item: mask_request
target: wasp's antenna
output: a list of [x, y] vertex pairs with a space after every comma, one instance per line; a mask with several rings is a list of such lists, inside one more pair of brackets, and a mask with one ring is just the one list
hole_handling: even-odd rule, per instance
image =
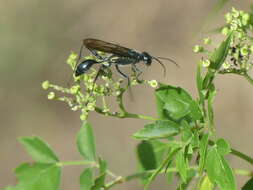
[[162, 62], [156, 57], [151, 57], [155, 60], [163, 67], [164, 71], [164, 76], [166, 76], [166, 68]]
[[74, 68], [73, 73], [75, 71], [78, 64], [81, 58], [84, 45], [82, 44], [80, 49], [78, 58], [76, 62], [76, 64]]
[[156, 58], [170, 61], [171, 62], [177, 66], [178, 68], [179, 66], [173, 59], [162, 57], [156, 57]]

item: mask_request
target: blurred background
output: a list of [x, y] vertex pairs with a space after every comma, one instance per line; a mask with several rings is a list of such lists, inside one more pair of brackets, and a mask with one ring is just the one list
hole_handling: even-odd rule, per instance
[[[192, 94], [196, 95], [195, 79], [196, 63], [201, 57], [193, 53], [192, 49], [195, 44], [200, 44], [203, 37], [213, 36], [205, 32], [224, 23], [223, 14], [233, 6], [238, 9], [248, 10], [252, 0], [236, 1], [231, 1], [211, 20], [206, 20], [217, 2], [208, 0], [185, 0], [169, 1], [159, 0], [153, 1], [137, 0], [120, 1], [116, 0], [98, 1], [94, 0], [54, 1], [29, 0], [9, 1], [2, 0], [0, 8], [1, 15], [0, 20], [1, 25], [0, 30], [1, 37], [0, 50], [1, 54], [0, 59], [0, 99], [1, 103], [0, 110], [1, 125], [0, 132], [0, 146], [1, 150], [0, 163], [0, 189], [16, 182], [13, 170], [19, 163], [31, 160], [17, 140], [18, 137], [35, 135], [41, 137], [51, 145], [62, 161], [81, 160], [75, 146], [75, 136], [80, 127], [79, 113], [70, 111], [66, 105], [60, 102], [47, 100], [47, 91], [42, 90], [41, 85], [42, 81], [48, 80], [56, 84], [66, 86], [72, 72], [65, 62], [71, 51], [78, 52], [81, 45], [81, 40], [90, 37], [117, 43], [137, 50], [149, 52], [153, 55], [174, 58], [181, 68], [166, 63], [167, 77], [162, 77], [162, 69], [157, 63], [144, 70], [142, 77], [146, 79], [156, 79], [162, 82], [185, 88]], [[234, 76], [225, 75], [219, 77], [216, 81], [218, 92], [215, 102], [216, 125], [219, 136], [228, 139], [233, 147], [253, 156], [252, 146], [252, 139], [253, 129], [252, 124], [253, 102], [249, 100], [253, 97], [253, 88], [244, 79]], [[130, 119], [121, 120], [107, 117], [93, 113], [89, 119], [94, 128], [98, 152], [107, 161], [111, 170], [120, 175], [126, 175], [135, 171], [136, 164], [135, 145], [139, 142], [130, 136], [148, 122], [147, 121]], [[155, 101], [152, 88], [141, 87], [133, 88], [134, 102], [127, 97], [125, 99], [128, 111], [130, 112], [156, 116]], [[69, 166], [64, 168], [61, 190], [79, 189], [79, 175], [83, 168], [76, 166]], [[133, 181], [118, 186], [114, 189], [123, 190], [133, 190], [142, 189], [138, 181]], [[152, 184], [151, 189], [163, 190], [168, 189], [164, 178], [160, 177]], [[234, 167], [249, 169], [249, 165], [235, 157], [228, 157]], [[246, 178], [240, 177], [238, 187], [242, 185]]]

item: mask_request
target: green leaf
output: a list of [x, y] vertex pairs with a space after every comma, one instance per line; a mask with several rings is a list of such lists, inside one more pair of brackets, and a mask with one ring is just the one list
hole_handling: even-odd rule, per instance
[[217, 147], [218, 153], [223, 156], [231, 152], [231, 149], [229, 144], [226, 140], [221, 138], [222, 139], [218, 139], [216, 143]]
[[201, 113], [199, 108], [197, 104], [186, 91], [181, 88], [177, 87], [169, 86], [164, 86], [156, 90], [156, 97], [157, 103], [158, 113], [160, 117], [169, 119], [178, 120], [186, 116], [186, 115], [190, 115], [193, 119], [198, 119], [201, 117]]
[[91, 189], [92, 190], [101, 190], [102, 187], [104, 187], [105, 183], [106, 172], [107, 166], [106, 162], [100, 158], [99, 159], [99, 174], [100, 174], [95, 180], [95, 182]]
[[163, 162], [164, 157], [169, 150], [169, 146], [168, 148], [167, 143], [163, 142], [159, 140], [152, 140], [148, 142], [152, 143], [151, 144], [153, 148], [154, 154], [155, 154], [156, 166], [161, 164], [162, 160]]
[[182, 132], [181, 133], [181, 141], [183, 142], [187, 142], [192, 138], [193, 134], [191, 130], [191, 128], [189, 124], [188, 125], [187, 121], [183, 120], [181, 123], [181, 124], [183, 128]]
[[204, 134], [201, 139], [200, 142], [200, 148], [199, 153], [200, 155], [199, 168], [200, 173], [202, 173], [206, 163], [207, 151], [209, 136], [209, 134]]
[[242, 188], [242, 190], [252, 190], [253, 188], [253, 176], [251, 179], [247, 181], [247, 182]]
[[[169, 152], [170, 148], [168, 145], [168, 143], [163, 142], [159, 140], [152, 140], [148, 141], [152, 146], [153, 151], [155, 158], [156, 165], [155, 163], [156, 169], [157, 167], [157, 166], [161, 164], [164, 159], [164, 156]], [[148, 174], [144, 176], [142, 176], [140, 177], [140, 181], [142, 184], [146, 184], [148, 179], [151, 175], [152, 174]], [[139, 160], [138, 167], [138, 171], [141, 172], [146, 170], [141, 164]], [[146, 159], [149, 157], [144, 158], [144, 155], [143, 158], [144, 160], [145, 158], [147, 162], [150, 159]]]
[[214, 51], [210, 57], [210, 61], [211, 63], [209, 67], [208, 71], [203, 81], [202, 89], [208, 89], [210, 85], [211, 85], [217, 70], [219, 70], [222, 65], [224, 62], [228, 54], [230, 46], [231, 41], [233, 37], [233, 32], [231, 32], [228, 36], [226, 40], [224, 40], [218, 48]]
[[101, 159], [100, 157], [99, 159], [99, 170], [100, 174], [101, 174], [105, 173], [107, 169], [107, 165], [106, 161]]
[[92, 169], [90, 168], [86, 168], [88, 169], [85, 169], [82, 173], [80, 177], [80, 189], [83, 190], [90, 190], [91, 188], [94, 184], [93, 178], [92, 175]]
[[166, 138], [168, 137], [177, 135], [179, 132], [179, 125], [176, 123], [172, 121], [157, 121], [156, 123], [152, 124], [145, 125], [145, 127], [134, 134], [133, 136], [138, 139], [149, 140], [149, 139]]
[[156, 90], [156, 95], [157, 97], [163, 104], [162, 110], [168, 112], [169, 115], [172, 119], [177, 120], [183, 117], [189, 113], [190, 112], [189, 108], [190, 110], [189, 100], [191, 100], [191, 98], [188, 93], [186, 93], [183, 89], [170, 86], [165, 86]]
[[200, 120], [202, 116], [202, 114], [198, 104], [196, 101], [192, 100], [190, 104], [190, 112], [189, 116], [194, 120]]
[[195, 131], [193, 135], [193, 137], [191, 143], [191, 144], [193, 148], [197, 148], [201, 145], [198, 144], [200, 144], [199, 140], [199, 136], [198, 132]]
[[153, 147], [151, 143], [147, 141], [142, 141], [138, 144], [137, 149], [137, 153], [138, 159], [141, 165], [144, 170], [151, 170], [156, 168], [157, 166], [156, 158], [155, 155]]
[[60, 183], [61, 169], [54, 164], [46, 164], [36, 163], [31, 165], [27, 163], [20, 165], [15, 171], [19, 181], [19, 184], [16, 186], [18, 190], [47, 190], [58, 190], [59, 188]]
[[167, 171], [166, 172], [166, 180], [168, 184], [172, 184], [175, 174], [174, 176], [174, 172], [169, 172], [169, 168], [171, 168], [175, 165], [174, 164], [171, 160], [171, 163], [170, 161], [166, 167]]
[[185, 158], [184, 155], [184, 151], [183, 149], [179, 151], [176, 156], [176, 168], [177, 168], [180, 175], [184, 183], [186, 183], [187, 179], [188, 162]]
[[213, 103], [216, 93], [217, 92], [213, 89], [212, 91], [209, 91], [208, 102], [208, 115], [209, 125], [211, 129], [212, 130], [213, 130], [214, 124], [214, 118], [213, 107]]
[[171, 150], [167, 157], [155, 171], [149, 178], [147, 182], [144, 187], [144, 190], [147, 190], [152, 181], [154, 180], [156, 176], [160, 173], [162, 169], [166, 167], [166, 166], [173, 158], [181, 148], [178, 148]]
[[102, 174], [95, 179], [95, 183], [92, 187], [91, 190], [101, 190], [102, 186], [103, 188], [105, 184], [105, 174], [106, 173]]
[[38, 137], [23, 137], [18, 140], [24, 145], [24, 146], [29, 155], [36, 161], [42, 163], [54, 163], [59, 161], [59, 160], [53, 151], [48, 144]]
[[79, 132], [78, 131], [77, 140], [77, 144], [78, 150], [83, 157], [87, 160], [91, 161], [95, 161], [96, 159], [96, 153], [95, 142], [93, 134], [92, 127], [86, 122], [84, 122]]
[[227, 162], [218, 152], [216, 148], [217, 147], [212, 147], [208, 153], [207, 156], [206, 167], [208, 176], [211, 182], [218, 185], [219, 186], [221, 190], [236, 190], [236, 183], [233, 171], [230, 167]]
[[202, 179], [199, 190], [214, 190], [214, 186], [209, 179], [208, 176], [206, 176]]
[[203, 79], [201, 74], [202, 72], [202, 64], [200, 61], [197, 66], [197, 71], [196, 78], [197, 88], [200, 96], [202, 93], [201, 94], [202, 89]]
[[226, 58], [227, 57], [231, 42], [233, 35], [232, 31], [228, 36], [226, 40], [224, 40], [218, 48], [214, 51], [210, 57], [210, 61], [211, 63], [209, 67], [212, 69], [217, 70], [219, 70], [222, 65], [224, 62]]

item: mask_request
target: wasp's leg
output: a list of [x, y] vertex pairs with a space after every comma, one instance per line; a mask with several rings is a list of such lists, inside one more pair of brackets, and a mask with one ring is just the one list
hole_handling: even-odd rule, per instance
[[130, 81], [129, 77], [120, 70], [118, 65], [116, 64], [115, 66], [117, 71], [119, 72], [121, 76], [122, 76], [128, 80], [128, 86], [130, 86]]
[[74, 66], [73, 73], [74, 73], [81, 58], [83, 50], [84, 45], [82, 45], [79, 52], [78, 58], [75, 65]]
[[136, 78], [138, 82], [141, 82], [141, 80], [139, 80], [139, 76], [142, 74], [142, 70], [141, 70], [134, 64], [132, 64], [132, 69], [136, 74]]
[[101, 65], [99, 68], [97, 73], [93, 81], [93, 82], [91, 90], [91, 94], [93, 94], [94, 87], [97, 80], [99, 76], [104, 70], [106, 67], [107, 66]]
[[88, 48], [87, 48], [94, 56], [101, 60], [105, 60], [105, 58], [99, 55], [96, 50], [95, 50]]
[[79, 54], [77, 61], [77, 65], [78, 63], [79, 62], [81, 58], [84, 45], [82, 45], [80, 49]]

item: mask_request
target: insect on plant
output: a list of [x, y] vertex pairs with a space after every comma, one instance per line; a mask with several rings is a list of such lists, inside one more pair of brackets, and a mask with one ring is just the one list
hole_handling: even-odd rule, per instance
[[[107, 42], [101, 40], [88, 38], [89, 39], [84, 39], [80, 51], [78, 62], [80, 61], [82, 53], [83, 47], [86, 47], [99, 61], [91, 59], [85, 60], [80, 63], [76, 68], [75, 72], [75, 76], [79, 76], [85, 73], [95, 64], [102, 64], [99, 69], [97, 76], [95, 78], [95, 82], [101, 70], [109, 67], [114, 64], [116, 69], [120, 75], [128, 80], [128, 85], [130, 82], [129, 77], [119, 69], [120, 66], [131, 65], [133, 71], [137, 74], [137, 78], [143, 72], [135, 65], [138, 63], [143, 62], [146, 66], [150, 66], [153, 60], [157, 61], [164, 69], [164, 76], [166, 73], [166, 69], [164, 65], [160, 60], [167, 60], [173, 63], [178, 66], [176, 62], [170, 58], [160, 57], [155, 57], [146, 52], [141, 53], [129, 48], [124, 47], [119, 45]], [[106, 54], [105, 57], [98, 52], [102, 52]], [[102, 63], [108, 63], [106, 65]]]

